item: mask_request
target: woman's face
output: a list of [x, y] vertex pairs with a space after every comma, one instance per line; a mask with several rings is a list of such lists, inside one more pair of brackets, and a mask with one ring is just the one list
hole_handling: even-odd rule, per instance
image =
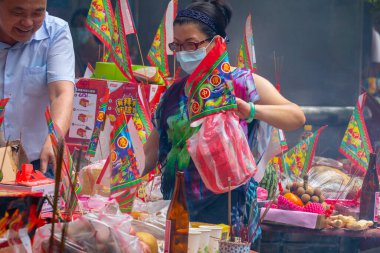
[[202, 42], [202, 43], [198, 45], [198, 48], [204, 47], [208, 47], [206, 49], [207, 53], [213, 46], [214, 42], [209, 42], [214, 38], [209, 38], [206, 34], [201, 31], [198, 24], [188, 23], [184, 23], [186, 24], [178, 24], [174, 26], [174, 43], [178, 45], [181, 45], [181, 51], [194, 51], [187, 48], [191, 48], [191, 43], [198, 43]]

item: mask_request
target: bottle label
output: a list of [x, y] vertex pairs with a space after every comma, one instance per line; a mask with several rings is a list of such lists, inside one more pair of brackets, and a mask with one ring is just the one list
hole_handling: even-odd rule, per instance
[[166, 220], [165, 233], [165, 240], [164, 253], [169, 253], [170, 249], [170, 242], [171, 226], [171, 220]]
[[375, 196], [374, 211], [374, 218], [373, 220], [376, 224], [378, 221], [378, 219], [379, 215], [378, 217], [379, 206], [379, 202], [380, 192], [375, 192]]

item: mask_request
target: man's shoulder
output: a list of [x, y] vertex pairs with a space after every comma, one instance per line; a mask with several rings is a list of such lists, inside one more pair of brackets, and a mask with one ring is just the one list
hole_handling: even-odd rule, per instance
[[44, 23], [45, 28], [50, 36], [51, 37], [53, 37], [55, 34], [68, 27], [68, 23], [64, 20], [60, 18], [46, 14], [46, 17]]
[[53, 39], [55, 36], [63, 31], [65, 31], [69, 32], [69, 28], [67, 22], [57, 17], [49, 15], [50, 14], [46, 13], [46, 16], [44, 21], [43, 24], [38, 31], [34, 34], [33, 39], [34, 40], [40, 41], [46, 39]]

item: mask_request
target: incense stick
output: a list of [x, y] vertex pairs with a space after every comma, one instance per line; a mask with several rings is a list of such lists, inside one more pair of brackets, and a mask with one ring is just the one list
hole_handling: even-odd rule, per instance
[[[52, 201], [50, 196], [47, 196], [46, 199], [53, 209], [54, 203], [53, 205], [54, 200], [53, 199]], [[57, 211], [57, 217], [58, 215], [57, 219], [61, 221], [63, 221], [63, 218], [59, 209]]]
[[258, 223], [257, 224], [254, 231], [250, 237], [248, 242], [251, 242], [254, 237], [255, 236], [258, 229], [264, 220], [271, 207], [271, 206], [275, 199], [276, 195], [274, 193], [273, 195], [269, 202], [268, 203], [268, 204], [262, 216], [261, 215], [261, 210], [259, 210], [259, 215], [261, 216]]
[[[75, 172], [74, 182], [74, 186], [76, 186], [78, 177], [78, 174], [80, 166], [83, 149], [83, 145], [82, 144], [76, 161]], [[62, 253], [64, 252], [66, 237], [67, 229], [68, 231], [69, 222], [65, 222], [65, 223], [62, 230], [61, 239], [60, 252]], [[72, 204], [76, 196], [72, 193], [70, 196], [69, 203], [68, 202], [65, 209], [67, 210], [65, 211], [69, 213], [69, 218], [72, 222]]]
[[232, 178], [228, 177], [228, 223], [230, 230], [230, 241], [233, 241], [232, 233], [232, 229], [231, 214], [231, 203], [232, 199], [231, 194], [231, 179]]
[[[136, 34], [136, 39], [138, 47], [139, 52], [142, 65], [145, 67], [145, 64], [143, 55], [140, 43], [139, 37], [137, 32], [136, 30], [135, 36]], [[146, 84], [150, 83], [148, 82], [148, 78], [146, 73], [146, 69], [144, 67], [144, 73]]]
[[55, 183], [54, 196], [53, 209], [52, 222], [51, 233], [49, 243], [49, 252], [53, 252], [52, 250], [54, 239], [55, 222], [58, 206], [59, 190], [61, 178], [62, 164], [64, 152], [64, 143], [63, 139], [60, 139], [58, 143], [57, 157], [56, 162], [56, 168]]
[[9, 144], [10, 137], [8, 137], [5, 148], [4, 154], [3, 156], [1, 165], [0, 170], [0, 181], [2, 181], [4, 176], [3, 173], [3, 166], [4, 164], [7, 151], [7, 148]]

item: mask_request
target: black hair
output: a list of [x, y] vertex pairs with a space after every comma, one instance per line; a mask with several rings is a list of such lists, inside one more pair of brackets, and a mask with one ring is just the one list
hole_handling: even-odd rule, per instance
[[198, 24], [202, 32], [207, 35], [208, 38], [211, 38], [217, 35], [219, 35], [224, 38], [226, 37], [226, 28], [230, 21], [232, 14], [232, 10], [229, 4], [222, 0], [193, 0], [192, 3], [185, 8], [186, 10], [188, 9], [193, 10], [204, 13], [206, 15], [215, 23], [215, 30], [201, 21], [192, 18], [186, 17], [176, 17], [173, 24], [176, 25], [186, 24], [189, 23]]

